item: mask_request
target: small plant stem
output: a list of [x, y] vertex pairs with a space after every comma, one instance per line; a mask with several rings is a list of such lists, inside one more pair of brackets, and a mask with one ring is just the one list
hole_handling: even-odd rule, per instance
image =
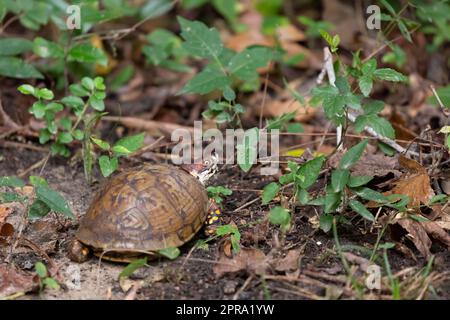
[[89, 99], [84, 105], [82, 111], [78, 117], [75, 123], [72, 127], [70, 132], [72, 135], [74, 131], [78, 126], [82, 119], [83, 119], [86, 112], [89, 106]]
[[386, 230], [389, 223], [386, 223], [383, 227], [381, 231], [379, 233], [377, 237], [377, 239], [372, 252], [369, 260], [372, 262], [373, 262], [377, 251], [378, 251], [379, 244]]

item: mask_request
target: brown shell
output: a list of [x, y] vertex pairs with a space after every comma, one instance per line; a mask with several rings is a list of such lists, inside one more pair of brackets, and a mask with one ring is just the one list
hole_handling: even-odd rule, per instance
[[169, 165], [145, 165], [139, 168], [128, 170], [114, 177], [98, 192], [86, 214], [83, 218], [76, 236], [82, 242], [97, 249], [125, 250], [129, 249], [134, 250], [155, 251], [170, 247], [178, 247], [191, 239], [202, 226], [207, 217], [208, 198], [204, 187], [197, 179], [185, 171]]

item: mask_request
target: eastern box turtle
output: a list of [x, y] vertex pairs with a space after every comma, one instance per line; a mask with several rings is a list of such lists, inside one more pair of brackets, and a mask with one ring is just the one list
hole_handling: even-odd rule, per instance
[[179, 247], [191, 239], [201, 228], [205, 221], [212, 223], [217, 220], [220, 213], [213, 202], [209, 202], [204, 184], [217, 170], [218, 157], [214, 156], [202, 163], [184, 166], [180, 168], [165, 164], [146, 164], [134, 169], [127, 170], [110, 179], [99, 191], [94, 198], [86, 214], [82, 219], [74, 241], [70, 244], [69, 256], [72, 260], [80, 262], [87, 260], [89, 248], [93, 249], [94, 253], [108, 260], [125, 262], [144, 253], [155, 253], [160, 250], [172, 247]]

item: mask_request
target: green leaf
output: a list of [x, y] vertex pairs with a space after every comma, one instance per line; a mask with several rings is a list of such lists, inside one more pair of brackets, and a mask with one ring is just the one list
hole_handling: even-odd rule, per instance
[[205, 68], [204, 70], [193, 77], [178, 93], [179, 94], [191, 93], [206, 94], [212, 91], [225, 88], [231, 84], [231, 79], [220, 71], [216, 69], [212, 68]]
[[117, 157], [109, 158], [108, 156], [104, 155], [99, 157], [99, 165], [103, 176], [106, 177], [110, 176], [111, 174], [117, 170], [118, 166], [118, 159]]
[[5, 203], [17, 202], [22, 203], [28, 199], [28, 198], [24, 196], [19, 196], [21, 195], [11, 192], [0, 192], [0, 204]]
[[229, 102], [231, 102], [235, 100], [236, 99], [236, 95], [232, 88], [230, 86], [226, 86], [223, 91], [223, 97]]
[[94, 80], [89, 77], [83, 77], [81, 81], [81, 84], [85, 89], [89, 91], [93, 91], [95, 87]]
[[52, 135], [47, 129], [41, 129], [39, 132], [39, 142], [40, 144], [44, 144], [48, 142], [51, 138], [51, 134]]
[[368, 143], [368, 142], [367, 138], [359, 143], [348, 150], [344, 155], [340, 161], [339, 166], [340, 169], [348, 169], [356, 163], [361, 157]]
[[4, 177], [0, 177], [0, 187], [21, 187], [25, 186], [25, 184], [20, 178], [13, 176], [2, 176]]
[[124, 147], [130, 153], [134, 152], [141, 148], [143, 144], [145, 136], [145, 132], [140, 134], [125, 137], [121, 139], [116, 142], [115, 147], [120, 146], [120, 147]]
[[32, 42], [28, 40], [22, 38], [18, 38], [10, 37], [11, 38], [6, 38], [0, 39], [0, 56], [11, 56], [21, 54], [25, 52], [30, 50], [32, 47]]
[[50, 90], [46, 88], [41, 88], [43, 89], [37, 89], [36, 95], [40, 98], [41, 98], [45, 100], [50, 100], [54, 98], [54, 93]]
[[375, 71], [377, 66], [377, 62], [375, 58], [371, 58], [373, 59], [370, 59], [362, 65], [361, 70], [363, 74], [371, 77], [374, 72]]
[[365, 185], [374, 178], [371, 176], [351, 176], [348, 182], [347, 183], [348, 186], [353, 188], [355, 187], [359, 187]]
[[369, 96], [369, 95], [372, 90], [373, 85], [373, 81], [371, 76], [363, 75], [358, 81], [359, 87], [361, 91], [365, 97]]
[[349, 180], [350, 176], [350, 174], [349, 170], [341, 169], [337, 169], [332, 172], [331, 179], [331, 185], [333, 189], [333, 191], [337, 193], [338, 192], [342, 191]]
[[14, 57], [0, 57], [0, 76], [4, 76], [13, 78], [24, 79], [30, 79], [32, 78], [43, 79], [44, 77], [35, 67], [21, 59]]
[[72, 142], [73, 140], [73, 138], [70, 132], [60, 132], [57, 137], [57, 141], [62, 144], [68, 144]]
[[127, 278], [138, 269], [146, 265], [147, 263], [147, 257], [142, 258], [144, 259], [138, 259], [134, 260], [127, 265], [121, 272], [119, 275], [119, 278]]
[[429, 201], [427, 205], [430, 206], [437, 203], [442, 203], [450, 200], [450, 197], [444, 194], [440, 194], [433, 196]]
[[394, 82], [405, 82], [409, 79], [407, 77], [391, 68], [382, 68], [374, 71], [373, 75], [378, 79], [380, 80], [384, 80]]
[[269, 203], [278, 193], [280, 189], [279, 183], [273, 182], [264, 187], [263, 192], [261, 197], [262, 199], [262, 204], [264, 205]]
[[109, 143], [100, 139], [99, 139], [92, 137], [91, 136], [91, 140], [98, 146], [103, 150], [105, 150], [105, 151], [110, 149], [110, 147]]
[[221, 53], [224, 47], [222, 41], [221, 41], [219, 32], [214, 28], [208, 28], [204, 23], [197, 21], [191, 21], [178, 16], [178, 21], [182, 30], [181, 35], [185, 41], [183, 44], [184, 49], [190, 54], [196, 56], [217, 59]]
[[325, 160], [325, 158], [321, 156], [322, 157], [317, 157], [307, 162], [301, 166], [297, 173], [299, 175], [304, 177], [303, 181], [296, 181], [296, 185], [297, 185], [301, 188], [306, 189], [313, 185], [316, 182], [323, 164]]
[[363, 131], [365, 127], [370, 127], [376, 132], [382, 136], [392, 139], [395, 139], [395, 131], [390, 122], [387, 120], [375, 114], [371, 114], [367, 115], [362, 115], [357, 117], [355, 123], [354, 122], [356, 132], [359, 133]]
[[360, 202], [356, 200], [350, 200], [349, 203], [350, 207], [364, 218], [370, 221], [375, 221], [375, 219], [371, 212], [367, 210], [367, 208]]
[[103, 100], [98, 98], [94, 95], [93, 95], [89, 98], [89, 102], [93, 109], [94, 109], [101, 112], [105, 110], [105, 105]]
[[231, 74], [237, 77], [242, 80], [247, 81], [251, 80], [258, 77], [257, 69], [266, 66], [272, 58], [272, 52], [270, 49], [263, 47], [257, 47], [253, 48], [246, 49], [239, 53], [234, 56], [228, 64], [228, 68]]
[[68, 60], [73, 61], [91, 63], [97, 63], [101, 65], [106, 66], [108, 62], [108, 58], [104, 52], [100, 49], [88, 43], [82, 43], [72, 47], [68, 54]]
[[[98, 76], [94, 78], [94, 86], [96, 90], [103, 91], [107, 88], [106, 87], [104, 83], [104, 79], [105, 78]], [[96, 93], [99, 94], [99, 92]]]
[[158, 251], [158, 253], [172, 260], [176, 259], [180, 254], [180, 252], [179, 248], [175, 247], [169, 247]]
[[319, 222], [320, 229], [326, 233], [330, 231], [333, 223], [333, 215], [326, 213], [320, 215]]
[[363, 106], [364, 114], [368, 115], [371, 114], [376, 114], [380, 112], [384, 109], [384, 105], [385, 105], [383, 101], [376, 100], [372, 100]]
[[359, 187], [357, 188], [352, 188], [352, 191], [360, 197], [367, 200], [382, 203], [388, 202], [388, 198], [382, 194], [376, 191], [366, 187]]
[[22, 93], [23, 94], [27, 95], [31, 95], [36, 96], [36, 90], [32, 85], [26, 84], [24, 84], [18, 87], [18, 91]]
[[[90, 95], [89, 91], [88, 91], [80, 84], [73, 84], [69, 86], [70, 93], [71, 92], [74, 96], [81, 97], [85, 97]], [[85, 103], [81, 104], [84, 105], [84, 104]], [[73, 99], [72, 100], [73, 102]]]
[[33, 220], [39, 219], [46, 216], [51, 210], [47, 205], [47, 204], [42, 201], [38, 199], [36, 199], [32, 204], [29, 209], [28, 214], [28, 219]]
[[140, 11], [141, 18], [145, 19], [146, 20], [152, 18], [158, 17], [163, 15], [171, 10], [175, 3], [171, 0], [150, 0], [152, 1], [147, 1], [147, 2], [142, 8]]
[[42, 282], [46, 287], [54, 290], [58, 290], [60, 289], [60, 285], [58, 283], [55, 279], [50, 277], [47, 277], [43, 279]]
[[280, 206], [275, 206], [277, 207], [272, 208], [269, 213], [269, 220], [272, 224], [281, 226], [281, 228], [285, 231], [289, 229], [290, 224], [291, 216], [288, 210]]
[[47, 269], [45, 265], [41, 262], [36, 262], [35, 267], [35, 271], [39, 278], [43, 278], [47, 277]]
[[52, 210], [58, 213], [60, 213], [72, 219], [76, 219], [69, 207], [66, 201], [60, 194], [46, 186], [38, 186], [35, 188], [37, 200], [38, 199], [42, 201]]
[[237, 152], [237, 162], [240, 167], [244, 172], [248, 172], [256, 161], [258, 152], [257, 147], [259, 136], [259, 128], [251, 128], [246, 131], [244, 135], [241, 143], [236, 146]]
[[84, 102], [80, 97], [74, 96], [66, 96], [60, 101], [64, 104], [69, 107], [76, 109], [80, 109], [83, 107], [84, 103]]
[[80, 141], [84, 139], [84, 133], [83, 131], [79, 129], [75, 129], [72, 134], [73, 134], [74, 139], [78, 140]]
[[38, 56], [42, 58], [63, 58], [64, 56], [64, 49], [58, 44], [54, 42], [50, 41], [47, 40], [40, 37], [36, 37], [33, 42], [33, 52]]
[[327, 192], [327, 193], [324, 199], [324, 212], [327, 213], [335, 212], [337, 208], [341, 202], [342, 198], [342, 194], [341, 193], [337, 193]]
[[135, 69], [134, 69], [133, 65], [130, 64], [125, 67], [113, 77], [109, 83], [109, 87], [112, 91], [116, 91], [119, 89], [133, 77], [135, 73]]
[[48, 188], [48, 183], [45, 178], [44, 178], [37, 176], [31, 176], [30, 175], [29, 180], [31, 184], [32, 185], [36, 187], [37, 186], [47, 186]]

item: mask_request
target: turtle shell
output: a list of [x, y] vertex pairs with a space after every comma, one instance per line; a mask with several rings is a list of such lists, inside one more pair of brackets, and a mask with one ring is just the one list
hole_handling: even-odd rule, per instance
[[185, 171], [176, 167], [164, 164], [158, 165], [147, 165], [129, 170], [117, 175], [106, 183], [99, 191], [82, 220], [76, 235], [79, 241], [98, 250], [124, 251], [130, 250], [156, 251], [170, 247], [178, 247], [190, 240], [201, 228], [207, 217], [208, 198], [205, 188], [196, 178]]

